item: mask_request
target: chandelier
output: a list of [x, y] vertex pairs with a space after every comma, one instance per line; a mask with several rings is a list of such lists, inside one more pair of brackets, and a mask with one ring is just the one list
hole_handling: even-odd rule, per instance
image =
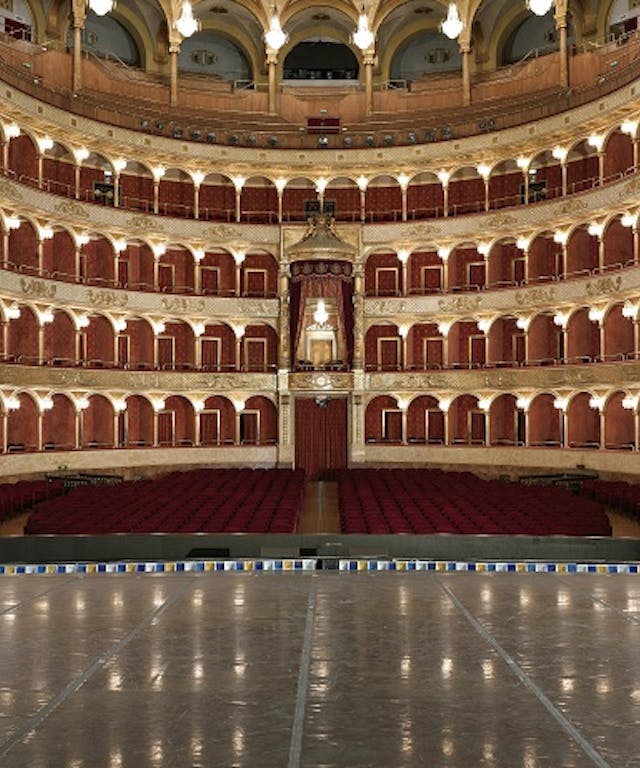
[[357, 30], [352, 35], [352, 41], [361, 51], [365, 51], [373, 47], [375, 40], [375, 34], [370, 30], [364, 7], [359, 17]]
[[269, 29], [264, 35], [264, 40], [268, 48], [273, 51], [277, 52], [285, 45], [288, 40], [288, 36], [282, 28], [280, 22], [275, 6], [274, 6], [270, 22]]
[[441, 23], [440, 28], [443, 33], [450, 39], [456, 39], [462, 31], [464, 24], [460, 18], [456, 4], [452, 1], [448, 7], [448, 13], [446, 19]]
[[114, 0], [89, 0], [89, 7], [96, 15], [103, 16], [112, 11], [115, 5]]
[[553, 4], [553, 0], [526, 0], [526, 5], [529, 10], [536, 15], [540, 16], [544, 16], [551, 8]]
[[185, 38], [189, 37], [200, 29], [200, 22], [193, 16], [193, 10], [189, 0], [184, 0], [181, 15], [175, 22], [175, 27], [184, 39]]

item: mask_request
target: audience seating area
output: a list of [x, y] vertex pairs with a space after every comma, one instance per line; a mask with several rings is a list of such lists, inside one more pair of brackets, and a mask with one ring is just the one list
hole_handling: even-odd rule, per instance
[[340, 472], [339, 477], [339, 498], [342, 529], [345, 533], [387, 534], [392, 533], [419, 534], [447, 533], [454, 534], [610, 536], [611, 528], [603, 507], [595, 501], [572, 494], [569, 490], [554, 486], [527, 487], [521, 484], [494, 480], [483, 480], [468, 472], [445, 472], [438, 470], [406, 469], [359, 469]]
[[587, 497], [595, 500], [609, 507], [615, 508], [635, 519], [640, 521], [640, 486], [621, 481], [585, 480], [582, 484], [582, 493]]
[[248, 469], [204, 469], [187, 472], [175, 472], [160, 478], [128, 482], [110, 486], [89, 486], [76, 488], [66, 495], [37, 504], [24, 532], [30, 534], [186, 533], [205, 532], [293, 533], [297, 527], [303, 496], [304, 472], [284, 469]]
[[38, 502], [60, 495], [64, 489], [62, 481], [37, 480], [39, 481], [21, 481], [14, 484], [0, 484], [0, 522], [8, 519], [20, 512], [31, 508]]

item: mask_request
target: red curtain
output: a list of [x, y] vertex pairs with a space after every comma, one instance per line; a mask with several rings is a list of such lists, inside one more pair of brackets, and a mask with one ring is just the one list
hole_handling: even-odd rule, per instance
[[347, 398], [297, 398], [295, 402], [295, 466], [306, 471], [308, 479], [314, 480], [324, 476], [331, 475], [333, 471], [347, 466]]

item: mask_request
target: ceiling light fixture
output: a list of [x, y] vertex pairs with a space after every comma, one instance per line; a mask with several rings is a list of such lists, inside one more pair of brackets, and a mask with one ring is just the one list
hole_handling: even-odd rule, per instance
[[189, 0], [184, 0], [182, 7], [182, 12], [180, 17], [175, 22], [175, 27], [180, 34], [184, 38], [190, 37], [196, 32], [200, 30], [200, 22], [193, 16], [193, 9]]
[[365, 10], [364, 5], [359, 16], [357, 30], [352, 35], [352, 42], [362, 51], [366, 51], [373, 47], [375, 42], [375, 36], [369, 27], [368, 19]]
[[463, 29], [464, 25], [460, 18], [456, 3], [450, 2], [448, 8], [447, 18], [441, 23], [440, 28], [443, 34], [445, 34], [449, 39], [454, 40], [459, 36]]

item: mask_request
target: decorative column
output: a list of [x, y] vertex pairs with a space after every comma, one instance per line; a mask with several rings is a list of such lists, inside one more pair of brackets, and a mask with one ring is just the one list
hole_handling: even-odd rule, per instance
[[562, 350], [563, 354], [562, 360], [557, 361], [560, 362], [567, 358], [567, 327], [569, 319], [569, 315], [564, 313], [558, 312], [553, 319], [554, 325], [560, 329]]
[[403, 296], [408, 295], [408, 262], [410, 255], [410, 251], [406, 249], [398, 249], [398, 258], [401, 263], [402, 285], [402, 290], [401, 292]]
[[120, 447], [119, 433], [120, 419], [120, 415], [126, 411], [126, 401], [123, 400], [119, 400], [114, 403], [113, 420], [113, 447], [116, 448]]
[[476, 169], [483, 181], [484, 187], [484, 210], [488, 212], [490, 203], [489, 196], [489, 184], [491, 169], [487, 164], [481, 163], [483, 164], [478, 165]]
[[114, 196], [113, 201], [114, 207], [120, 207], [120, 175], [125, 169], [127, 165], [127, 160], [123, 158], [119, 158], [114, 160], [112, 165], [113, 169]]
[[522, 171], [523, 177], [523, 202], [525, 205], [529, 203], [529, 175], [530, 159], [522, 156], [519, 156], [516, 161], [518, 168]]
[[245, 334], [245, 327], [242, 325], [233, 325], [233, 329], [236, 341], [235, 350], [235, 370], [240, 371], [242, 367], [242, 340]]
[[191, 171], [191, 176], [194, 184], [193, 207], [195, 220], [199, 219], [200, 188], [205, 177], [205, 173], [199, 170]]
[[194, 291], [196, 295], [200, 295], [202, 290], [202, 272], [201, 263], [205, 257], [205, 253], [204, 249], [198, 248], [193, 251], [194, 265]]
[[451, 402], [451, 398], [441, 398], [438, 402], [439, 409], [443, 412], [444, 416], [444, 436], [444, 445], [449, 447], [449, 413]]
[[[531, 401], [531, 397], [519, 397], [516, 401], [516, 409], [517, 407], [516, 419], [518, 412], [523, 414], [523, 428], [524, 434], [522, 437], [522, 443], [525, 447], [529, 447], [529, 427], [528, 423], [529, 415], [529, 410]], [[518, 436], [516, 430], [516, 446], [518, 443]]]
[[235, 220], [238, 224], [241, 219], [241, 193], [246, 180], [245, 176], [237, 175], [232, 178], [232, 182], [234, 186], [235, 190]]
[[353, 369], [357, 371], [364, 371], [365, 329], [364, 298], [364, 268], [362, 264], [353, 264], [354, 286], [353, 300], [354, 310], [354, 338]]
[[74, 162], [74, 187], [75, 199], [80, 199], [80, 182], [82, 162], [88, 158], [90, 153], [86, 148], [82, 147], [73, 150]]
[[407, 175], [402, 172], [397, 178], [401, 191], [401, 213], [402, 221], [405, 222], [407, 221], [407, 194], [409, 179]]
[[38, 155], [37, 160], [38, 188], [43, 189], [43, 162], [45, 153], [53, 148], [54, 142], [50, 137], [46, 136], [37, 139]]
[[462, 83], [463, 105], [468, 107], [471, 103], [471, 91], [470, 68], [470, 54], [471, 50], [469, 41], [464, 42], [460, 41], [460, 50], [462, 61]]
[[561, 447], [565, 449], [568, 445], [568, 422], [567, 417], [568, 401], [568, 397], [560, 397], [555, 399], [553, 405], [556, 410], [558, 410], [560, 415]]
[[450, 173], [446, 170], [442, 170], [437, 173], [437, 176], [443, 188], [443, 214], [446, 218], [449, 213], [448, 190], [450, 177]]
[[166, 170], [164, 167], [159, 165], [152, 168], [153, 182], [153, 213], [158, 215], [159, 209], [159, 188], [160, 180], [164, 177]]
[[558, 277], [566, 278], [567, 268], [567, 251], [568, 233], [565, 231], [555, 231], [553, 238], [555, 243], [561, 245], [562, 249], [562, 275], [558, 275]]
[[356, 182], [360, 193], [360, 219], [363, 223], [366, 219], [366, 192], [368, 185], [368, 179], [362, 175], [357, 178]]
[[524, 281], [527, 285], [529, 281], [529, 257], [530, 239], [525, 237], [518, 237], [516, 241], [516, 247], [523, 252], [524, 258]]
[[72, 82], [71, 87], [72, 93], [76, 93], [81, 90], [82, 84], [82, 34], [86, 18], [86, 0], [73, 0], [72, 4], [73, 26], [72, 76]]
[[443, 344], [442, 348], [443, 354], [443, 367], [444, 369], [448, 368], [449, 351], [448, 348], [448, 336], [452, 325], [452, 321], [442, 321], [438, 323], [438, 331], [443, 338]]
[[401, 370], [406, 371], [408, 367], [409, 360], [408, 349], [408, 337], [410, 326], [405, 324], [403, 324], [398, 326], [398, 332], [401, 338]]
[[561, 166], [562, 184], [562, 196], [567, 196], [567, 165], [568, 149], [558, 146], [553, 148], [552, 153], [553, 158], [560, 161]]
[[4, 126], [4, 133], [2, 137], [2, 166], [5, 171], [9, 171], [9, 154], [10, 140], [13, 138], [17, 138], [21, 133], [20, 127], [15, 123], [11, 123]]
[[373, 70], [376, 63], [376, 56], [373, 48], [363, 52], [363, 62], [365, 78], [365, 113], [369, 116], [373, 111], [374, 106], [373, 101]]
[[287, 179], [283, 177], [276, 178], [274, 183], [276, 188], [277, 193], [278, 207], [278, 223], [281, 224], [283, 220], [283, 196], [285, 187], [287, 183]]
[[239, 298], [242, 294], [242, 264], [244, 263], [246, 256], [245, 252], [241, 250], [233, 250], [233, 256], [236, 268], [235, 273], [235, 295]]
[[279, 346], [279, 360], [278, 367], [280, 371], [288, 371], [290, 367], [290, 357], [291, 353], [289, 340], [290, 332], [290, 314], [289, 287], [288, 264], [281, 264], [278, 279], [278, 297], [280, 305]]
[[273, 115], [277, 114], [276, 81], [276, 72], [278, 60], [277, 52], [272, 50], [267, 50], [266, 62], [268, 71], [268, 108], [269, 114]]
[[437, 254], [441, 261], [443, 266], [442, 281], [442, 285], [441, 287], [443, 291], [447, 291], [449, 287], [448, 282], [448, 259], [451, 252], [451, 247], [447, 246], [438, 247]]
[[560, 86], [563, 88], [569, 88], [569, 63], [567, 19], [567, 8], [566, 0], [557, 0], [555, 18], [559, 41], [560, 71]]
[[176, 106], [178, 103], [178, 56], [180, 49], [180, 43], [174, 40], [169, 42], [169, 53], [170, 75], [170, 89], [169, 98], [170, 106]]

